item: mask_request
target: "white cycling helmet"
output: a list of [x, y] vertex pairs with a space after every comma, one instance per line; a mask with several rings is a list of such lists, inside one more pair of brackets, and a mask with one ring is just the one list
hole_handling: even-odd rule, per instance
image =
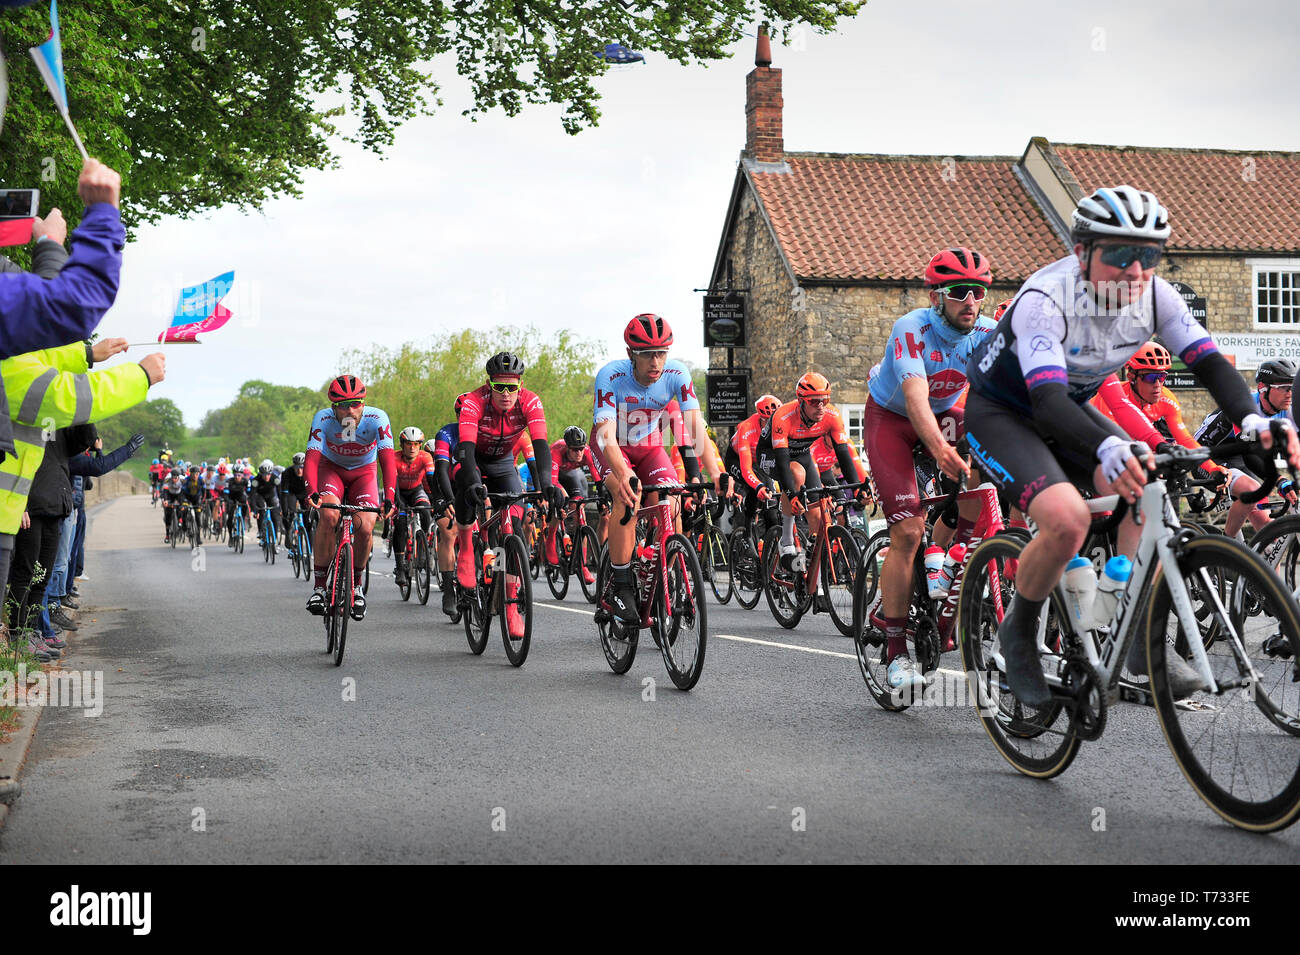
[[409, 442], [420, 443], [424, 441], [424, 434], [420, 428], [413, 426], [409, 426], [400, 432], [400, 440]]
[[1071, 235], [1074, 242], [1084, 242], [1111, 237], [1166, 242], [1171, 234], [1168, 212], [1153, 193], [1139, 190], [1132, 186], [1123, 185], [1115, 187], [1102, 187], [1091, 195], [1080, 200], [1073, 214]]
[[260, 473], [269, 473], [273, 471], [274, 467], [274, 462], [270, 459], [264, 459], [260, 464], [258, 469]]
[[436, 439], [430, 439], [424, 443], [424, 449], [431, 455], [435, 454]]

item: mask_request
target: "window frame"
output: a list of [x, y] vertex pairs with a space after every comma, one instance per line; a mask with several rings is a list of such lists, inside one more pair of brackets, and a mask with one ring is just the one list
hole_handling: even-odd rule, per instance
[[[1250, 302], [1252, 330], [1276, 332], [1290, 330], [1300, 331], [1300, 258], [1292, 257], [1262, 259], [1248, 259], [1246, 264], [1251, 268]], [[1259, 301], [1260, 289], [1260, 276], [1265, 273], [1281, 273], [1291, 276], [1286, 286], [1278, 285], [1279, 293], [1288, 292], [1291, 300], [1290, 305], [1281, 303], [1281, 293], [1277, 305], [1262, 305]], [[1276, 310], [1280, 316], [1277, 321], [1261, 319], [1261, 309]], [[1284, 321], [1281, 316], [1290, 311], [1292, 321]]]

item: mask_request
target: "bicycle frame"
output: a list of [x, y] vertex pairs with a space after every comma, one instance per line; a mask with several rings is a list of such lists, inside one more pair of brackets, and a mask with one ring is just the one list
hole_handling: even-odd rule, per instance
[[[668, 568], [665, 541], [675, 533], [672, 494], [691, 493], [707, 490], [709, 486], [651, 485], [642, 488], [642, 493], [655, 493], [661, 497], [655, 503], [640, 506], [633, 519], [639, 520], [645, 517], [657, 532], [653, 543], [634, 548], [633, 560], [651, 560], [652, 578], [652, 596], [656, 591], [662, 603], [662, 618], [666, 623], [673, 615], [667, 586]], [[640, 625], [642, 629], [651, 628], [655, 603], [653, 599], [641, 604], [641, 594], [638, 592], [638, 606], [642, 617]], [[683, 582], [688, 591], [693, 583], [688, 579]], [[693, 601], [697, 595], [691, 594]]]
[[[819, 500], [805, 508], [805, 513], [810, 512], [812, 507], [818, 508], [821, 516], [820, 526], [815, 536], [811, 557], [804, 572], [805, 587], [812, 593], [816, 593], [821, 587], [821, 563], [824, 556], [828, 556], [830, 547], [829, 530], [834, 518], [834, 508], [830, 498], [838, 495], [845, 487], [851, 490], [864, 486], [860, 484], [803, 489], [799, 492], [802, 497], [816, 495]], [[773, 560], [771, 582], [789, 590], [795, 590], [797, 578], [785, 579], [775, 576], [777, 569], [777, 562]], [[812, 581], [811, 588], [807, 588], [807, 581]]]

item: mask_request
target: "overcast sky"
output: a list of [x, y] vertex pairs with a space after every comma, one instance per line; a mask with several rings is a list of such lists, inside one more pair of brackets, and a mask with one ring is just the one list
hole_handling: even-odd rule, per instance
[[[438, 63], [445, 105], [439, 115], [403, 126], [385, 160], [345, 147], [340, 170], [307, 174], [303, 199], [271, 202], [261, 215], [230, 211], [144, 228], [126, 253], [121, 295], [99, 330], [137, 342], [153, 340], [167, 323], [177, 287], [236, 270], [232, 323], [199, 346], [167, 346], [167, 380], [150, 394], [174, 400], [193, 427], [207, 410], [228, 404], [246, 378], [316, 387], [339, 370], [338, 357], [346, 347], [421, 341], [447, 330], [533, 323], [545, 330], [575, 329], [621, 355], [621, 328], [637, 312], [658, 311], [674, 324], [678, 355], [704, 364], [698, 288], [707, 284], [744, 135], [744, 76], [752, 69], [754, 40], [746, 37], [730, 61], [687, 69], [648, 53], [647, 64], [613, 71], [602, 81], [602, 126], [571, 138], [563, 133], [556, 108], [532, 108], [513, 120], [495, 115], [474, 124], [459, 116], [467, 95], [450, 59]], [[772, 54], [783, 74], [787, 150], [1019, 156], [1031, 135], [1061, 142], [1295, 150], [1300, 6], [1281, 0], [1236, 9], [1199, 0], [1155, 3], [926, 2], [874, 0], [828, 37], [805, 31]]]

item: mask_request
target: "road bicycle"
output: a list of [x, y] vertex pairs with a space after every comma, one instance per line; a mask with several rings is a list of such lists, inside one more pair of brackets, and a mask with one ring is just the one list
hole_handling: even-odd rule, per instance
[[[476, 655], [483, 654], [487, 644], [493, 617], [498, 617], [507, 658], [514, 667], [523, 666], [530, 648], [533, 613], [531, 582], [528, 555], [523, 542], [513, 530], [518, 519], [513, 513], [520, 502], [544, 500], [543, 492], [490, 492], [486, 495], [492, 506], [491, 516], [487, 517], [484, 503], [478, 503], [478, 530], [472, 537], [475, 556], [476, 584], [473, 590], [458, 586], [458, 600], [469, 648]], [[522, 619], [522, 634], [514, 638], [510, 635], [509, 616], [512, 609]]]
[[[882, 575], [886, 550], [891, 546], [888, 527], [872, 535], [858, 562], [854, 578], [852, 613], [852, 631], [860, 672], [873, 699], [884, 709], [899, 713], [918, 701], [919, 689], [890, 687], [887, 677], [889, 658], [881, 605], [883, 598]], [[942, 653], [956, 649], [955, 624], [960, 583], [969, 561], [956, 568], [954, 578], [945, 596], [930, 598], [924, 558], [924, 546], [918, 546], [913, 562], [906, 628], [909, 653], [924, 677], [937, 671]], [[981, 510], [968, 547], [968, 553], [979, 540], [1004, 531], [996, 487], [987, 483], [970, 490], [964, 489], [964, 481], [942, 496], [922, 498], [919, 504], [930, 514], [930, 526], [953, 502], [980, 501]], [[992, 586], [991, 596], [999, 621], [1004, 610], [1001, 586]], [[993, 569], [994, 583], [1000, 583]]]
[[[613, 573], [608, 547], [602, 555], [597, 586], [599, 594], [595, 619], [606, 660], [614, 674], [625, 674], [634, 661], [640, 629], [649, 629], [661, 652], [669, 677], [678, 689], [688, 691], [696, 685], [702, 673], [707, 645], [707, 612], [702, 574], [695, 549], [684, 535], [674, 533], [671, 495], [704, 494], [711, 486], [670, 484], [645, 486], [641, 493], [661, 495], [656, 503], [642, 506], [634, 516], [648, 519], [650, 526], [645, 543], [636, 545], [631, 564], [636, 585], [637, 605], [641, 618], [640, 625], [625, 624], [613, 613]], [[620, 522], [625, 525], [635, 514], [629, 507]]]
[[[409, 600], [413, 584], [420, 605], [427, 605], [430, 593], [432, 570], [432, 559], [428, 546], [429, 542], [421, 522], [411, 521], [411, 510], [398, 510], [395, 520], [394, 535], [399, 536], [403, 526], [407, 530], [403, 554], [407, 570], [406, 583], [398, 586], [404, 602]], [[426, 514], [431, 511], [428, 504], [414, 507], [417, 513]], [[430, 520], [430, 531], [434, 524]]]
[[232, 521], [228, 541], [228, 545], [238, 554], [242, 554], [244, 550], [244, 536], [246, 524], [246, 505], [242, 502], [233, 504]]
[[[728, 545], [728, 558], [734, 595], [738, 604], [746, 609], [753, 609], [764, 595], [762, 555], [767, 528], [780, 523], [779, 503], [774, 496], [764, 502], [760, 502], [753, 522], [738, 520], [730, 535]], [[743, 514], [743, 510], [738, 510], [736, 514]]]
[[850, 484], [833, 487], [803, 488], [796, 495], [807, 511], [809, 507], [819, 508], [821, 516], [820, 529], [816, 534], [802, 535], [796, 524], [795, 535], [796, 554], [791, 570], [784, 570], [781, 563], [781, 527], [770, 527], [763, 541], [762, 583], [769, 608], [777, 622], [786, 629], [793, 629], [810, 609], [814, 613], [828, 612], [840, 633], [851, 638], [853, 634], [853, 577], [859, 563], [859, 551], [853, 536], [847, 528], [832, 521], [828, 498], [846, 488], [853, 491], [863, 484]]
[[288, 544], [289, 554], [296, 578], [300, 576], [306, 581], [313, 570], [312, 557], [312, 538], [308, 531], [303, 518], [303, 513], [300, 509], [295, 512], [291, 523]]
[[210, 514], [209, 537], [216, 540], [221, 540], [227, 530], [225, 526], [227, 509], [225, 499], [221, 497], [211, 498], [208, 506]]
[[187, 516], [186, 521], [186, 531], [190, 539], [191, 551], [196, 550], [201, 544], [201, 511], [196, 505], [186, 504], [184, 512]]
[[335, 551], [327, 572], [325, 613], [323, 618], [326, 634], [326, 653], [332, 653], [334, 666], [340, 666], [344, 656], [349, 620], [353, 619], [354, 584], [353, 561], [353, 515], [360, 512], [379, 514], [381, 510], [376, 507], [328, 503], [322, 502], [317, 506], [340, 511], [335, 540]]
[[[1022, 774], [1046, 780], [1069, 767], [1082, 742], [1101, 737], [1110, 705], [1121, 699], [1120, 673], [1133, 639], [1144, 639], [1150, 679], [1145, 686], [1176, 764], [1200, 797], [1226, 821], [1250, 831], [1267, 832], [1286, 828], [1300, 816], [1300, 738], [1295, 706], [1275, 694], [1278, 688], [1290, 686], [1290, 664], [1260, 652], [1267, 635], [1277, 634], [1293, 655], [1300, 646], [1300, 610], [1280, 580], [1259, 555], [1240, 542], [1220, 534], [1199, 535], [1181, 525], [1161, 476], [1185, 472], [1208, 459], [1210, 451], [1175, 447], [1155, 456], [1157, 477], [1145, 486], [1137, 509], [1142, 531], [1132, 571], [1108, 624], [1094, 629], [1091, 620], [1077, 621], [1062, 581], [1054, 590], [1039, 621], [1038, 647], [1052, 699], [1034, 708], [1015, 698], [1005, 683], [998, 624], [1011, 589], [1005, 578], [1006, 561], [1020, 557], [1024, 540], [1005, 534], [983, 540], [972, 552], [959, 595], [959, 634], [964, 666], [981, 723], [999, 753]], [[1166, 660], [1182, 654], [1203, 682], [1203, 688], [1181, 701], [1174, 698]], [[1212, 650], [1205, 645], [1206, 618], [1220, 632]], [[1254, 496], [1262, 500], [1277, 479], [1274, 470]], [[1254, 441], [1239, 441], [1236, 451], [1259, 451]]]
[[683, 516], [683, 532], [694, 544], [704, 578], [708, 583], [719, 603], [725, 605], [730, 601], [733, 593], [733, 583], [727, 537], [714, 521], [713, 502], [706, 498], [700, 500], [695, 508]]
[[586, 499], [582, 497], [570, 497], [566, 503], [564, 513], [556, 523], [555, 543], [558, 564], [545, 559], [545, 544], [543, 543], [544, 572], [548, 586], [555, 599], [562, 600], [568, 592], [570, 576], [577, 576], [584, 597], [590, 603], [594, 603], [597, 595], [596, 582], [602, 549], [595, 530], [586, 523]]
[[278, 532], [276, 526], [276, 521], [272, 519], [272, 512], [267, 506], [260, 506], [258, 510], [257, 518], [259, 525], [259, 544], [264, 556], [264, 562], [275, 565], [278, 548]]

